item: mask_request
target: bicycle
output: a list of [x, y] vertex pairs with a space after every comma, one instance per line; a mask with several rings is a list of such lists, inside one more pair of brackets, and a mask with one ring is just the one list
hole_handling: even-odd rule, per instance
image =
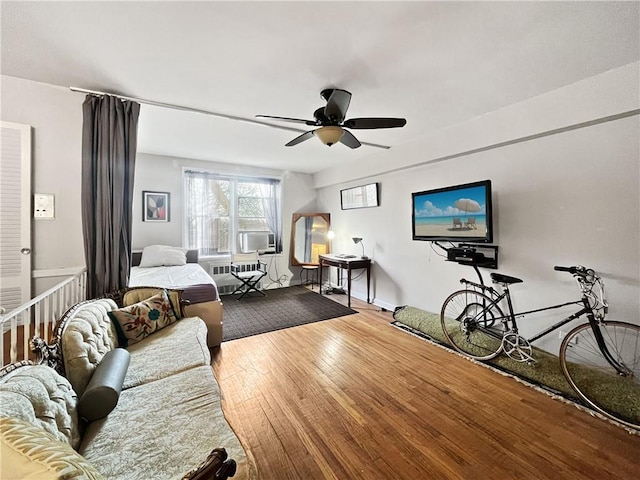
[[[559, 357], [561, 369], [569, 384], [584, 403], [600, 413], [629, 427], [640, 429], [640, 325], [604, 320], [608, 307], [605, 297], [604, 282], [593, 270], [580, 266], [567, 267], [555, 266], [554, 270], [571, 273], [581, 289], [581, 299], [569, 302], [514, 314], [509, 285], [521, 283], [521, 279], [497, 273], [491, 273], [492, 282], [501, 286], [502, 293], [492, 287], [462, 279], [465, 288], [451, 294], [445, 301], [441, 310], [441, 324], [446, 338], [457, 351], [477, 360], [486, 361], [493, 359], [503, 352], [516, 361], [534, 363], [532, 343], [572, 321], [586, 315], [588, 321], [577, 326], [567, 333], [560, 346]], [[582, 305], [579, 310], [529, 338], [524, 338], [519, 334], [516, 319], [530, 314], [573, 305]], [[504, 314], [500, 305], [505, 300], [508, 314]]]

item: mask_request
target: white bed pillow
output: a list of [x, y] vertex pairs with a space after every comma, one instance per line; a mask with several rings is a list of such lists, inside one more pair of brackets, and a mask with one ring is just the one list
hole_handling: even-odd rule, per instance
[[174, 247], [162, 245], [152, 245], [144, 248], [142, 254], [139, 266], [144, 268], [145, 267], [172, 266], [186, 265], [186, 253], [185, 249], [178, 247]]

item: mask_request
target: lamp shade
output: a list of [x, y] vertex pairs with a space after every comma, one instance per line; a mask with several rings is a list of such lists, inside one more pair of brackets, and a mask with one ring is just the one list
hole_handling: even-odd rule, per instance
[[352, 239], [356, 245], [357, 244], [361, 242], [362, 242], [363, 239], [359, 237], [352, 237]]
[[337, 126], [324, 126], [314, 131], [314, 135], [318, 137], [324, 145], [330, 146], [340, 141], [344, 133], [344, 131], [341, 127]]

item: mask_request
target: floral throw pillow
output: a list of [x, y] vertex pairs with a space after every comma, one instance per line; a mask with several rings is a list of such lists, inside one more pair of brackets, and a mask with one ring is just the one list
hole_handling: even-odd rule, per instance
[[118, 333], [119, 345], [123, 347], [136, 343], [153, 333], [177, 321], [177, 317], [175, 313], [174, 307], [168, 297], [166, 290], [162, 290], [164, 291], [145, 300], [121, 309], [112, 311], [108, 313]]

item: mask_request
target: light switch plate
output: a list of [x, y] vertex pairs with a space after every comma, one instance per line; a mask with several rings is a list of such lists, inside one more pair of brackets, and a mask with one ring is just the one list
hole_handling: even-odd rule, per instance
[[37, 219], [53, 219], [55, 214], [54, 209], [54, 194], [34, 194], [34, 212], [33, 216]]

